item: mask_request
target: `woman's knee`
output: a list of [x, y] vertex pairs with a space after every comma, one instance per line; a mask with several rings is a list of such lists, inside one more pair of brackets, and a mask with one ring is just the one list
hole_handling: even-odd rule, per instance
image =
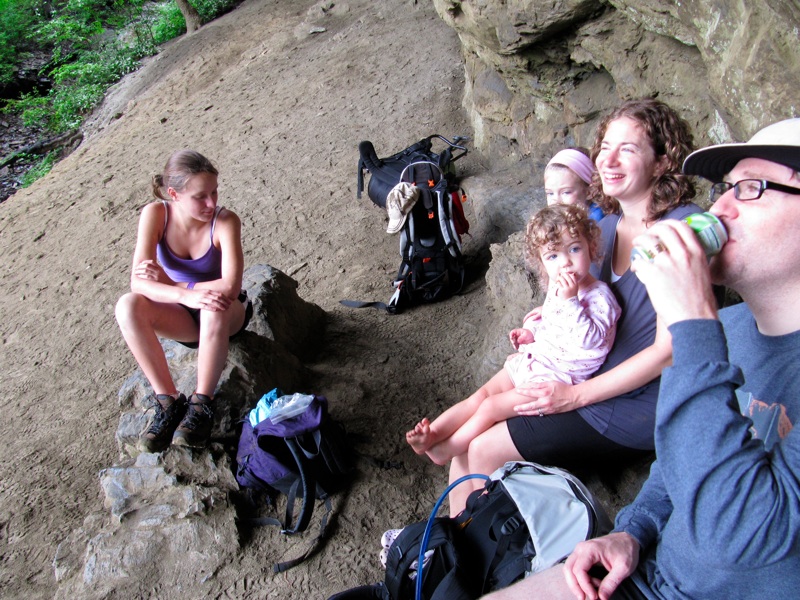
[[115, 308], [115, 317], [119, 325], [123, 327], [129, 324], [138, 317], [142, 315], [148, 301], [146, 297], [136, 293], [128, 292], [119, 298]]
[[522, 459], [511, 438], [506, 423], [502, 422], [497, 424], [471, 441], [468, 451], [468, 462], [473, 472], [489, 475], [509, 461]]
[[467, 461], [474, 473], [488, 474], [486, 464], [485, 453], [490, 450], [491, 443], [485, 433], [478, 436], [471, 441], [467, 453]]
[[243, 309], [240, 302], [236, 301], [226, 310], [222, 311], [200, 311], [200, 328], [202, 333], [210, 335], [214, 337], [225, 337], [226, 339], [236, 331], [243, 320], [244, 316]]

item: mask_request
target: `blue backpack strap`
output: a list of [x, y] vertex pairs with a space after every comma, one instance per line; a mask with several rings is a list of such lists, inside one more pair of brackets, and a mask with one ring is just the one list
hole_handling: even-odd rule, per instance
[[327, 539], [328, 531], [328, 524], [329, 516], [332, 512], [332, 504], [329, 497], [325, 497], [324, 502], [326, 511], [322, 518], [320, 526], [320, 533], [312, 542], [308, 549], [301, 555], [293, 559], [277, 563], [273, 567], [273, 572], [277, 574], [292, 568], [303, 562], [317, 551], [320, 547], [322, 542]]
[[386, 303], [378, 301], [367, 301], [345, 300], [340, 300], [340, 304], [347, 307], [352, 308], [362, 308], [369, 307], [376, 308], [382, 310], [387, 310], [388, 305]]
[[[309, 472], [305, 465], [305, 455], [299, 446], [296, 438], [285, 438], [284, 440], [296, 462], [299, 476], [290, 489], [287, 503], [285, 525], [282, 533], [293, 534], [305, 530], [310, 522], [313, 511], [317, 488], [313, 473]], [[292, 518], [298, 487], [302, 491], [302, 506], [296, 522], [292, 527]]]
[[[326, 511], [321, 520], [319, 533], [305, 553], [293, 559], [277, 563], [273, 567], [273, 572], [279, 573], [287, 570], [303, 562], [317, 550], [322, 542], [327, 538], [329, 517], [332, 512], [332, 505], [329, 495], [317, 483], [314, 473], [307, 468], [308, 453], [301, 445], [296, 437], [291, 437], [284, 440], [296, 462], [299, 477], [292, 485], [287, 495], [287, 504], [282, 533], [291, 535], [306, 530], [313, 514], [315, 501], [318, 497], [323, 500]], [[292, 526], [294, 508], [299, 490], [302, 494], [301, 508], [296, 521]], [[311, 433], [318, 449], [321, 434], [318, 430]]]

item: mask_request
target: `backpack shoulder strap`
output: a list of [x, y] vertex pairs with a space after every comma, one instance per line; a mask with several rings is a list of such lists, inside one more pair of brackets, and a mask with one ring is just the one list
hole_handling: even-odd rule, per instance
[[[390, 314], [400, 314], [406, 306], [403, 286], [406, 282], [404, 277], [395, 281], [395, 290], [388, 302], [374, 301], [340, 300], [341, 305], [351, 308], [361, 308], [370, 307], [385, 311]], [[401, 265], [401, 272], [406, 265], [405, 261]]]
[[320, 548], [323, 541], [327, 539], [328, 531], [328, 521], [332, 511], [332, 504], [329, 497], [325, 497], [324, 502], [326, 511], [322, 518], [319, 534], [312, 542], [306, 551], [301, 555], [295, 558], [277, 563], [273, 567], [273, 572], [277, 574], [286, 571], [303, 562], [315, 553]]
[[[295, 438], [284, 438], [287, 445], [297, 465], [299, 476], [289, 491], [283, 533], [292, 534], [305, 530], [310, 522], [316, 496], [316, 482], [312, 473], [306, 468], [304, 456]], [[302, 498], [301, 510], [293, 527], [291, 523], [298, 489], [301, 488]]]
[[[301, 563], [317, 551], [323, 541], [327, 538], [329, 518], [332, 512], [332, 504], [329, 496], [319, 487], [311, 470], [306, 468], [306, 459], [302, 449], [295, 438], [283, 438], [296, 462], [299, 475], [298, 479], [292, 485], [287, 496], [287, 503], [285, 519], [283, 525], [282, 533], [292, 534], [304, 531], [309, 525], [314, 509], [314, 504], [317, 497], [323, 499], [326, 511], [321, 520], [319, 534], [312, 542], [308, 549], [302, 555], [290, 560], [277, 563], [273, 566], [274, 573], [281, 573]], [[302, 490], [302, 497], [301, 508], [294, 526], [291, 525], [298, 490]]]

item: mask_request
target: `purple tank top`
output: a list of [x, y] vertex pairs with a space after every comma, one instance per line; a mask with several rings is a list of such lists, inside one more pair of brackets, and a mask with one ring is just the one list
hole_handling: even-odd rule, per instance
[[218, 206], [213, 217], [210, 234], [210, 247], [204, 255], [196, 259], [184, 259], [177, 256], [171, 251], [166, 241], [166, 231], [169, 214], [169, 206], [167, 202], [163, 202], [165, 209], [165, 217], [164, 232], [156, 247], [158, 261], [168, 276], [175, 282], [200, 282], [216, 280], [221, 278], [222, 252], [213, 245], [213, 235], [217, 217], [222, 208]]

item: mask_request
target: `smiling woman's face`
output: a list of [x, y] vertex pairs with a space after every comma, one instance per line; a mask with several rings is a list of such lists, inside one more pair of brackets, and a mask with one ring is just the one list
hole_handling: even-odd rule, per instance
[[642, 127], [637, 121], [624, 116], [609, 123], [602, 141], [595, 163], [600, 175], [604, 193], [623, 203], [627, 201], [651, 200], [653, 184], [663, 170], [664, 159], [657, 159], [651, 141]]

